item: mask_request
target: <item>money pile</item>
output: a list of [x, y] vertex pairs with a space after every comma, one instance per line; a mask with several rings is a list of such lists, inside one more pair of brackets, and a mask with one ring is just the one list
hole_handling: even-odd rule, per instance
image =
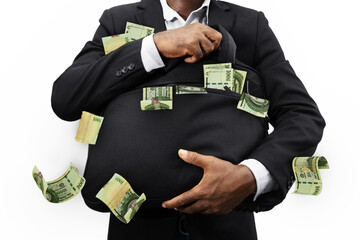
[[104, 186], [97, 194], [96, 197], [106, 204], [112, 212], [118, 219], [127, 224], [134, 216], [142, 204], [146, 199], [146, 197], [144, 193], [139, 196], [134, 192], [127, 180], [120, 175], [115, 173], [113, 177]]
[[102, 124], [104, 118], [100, 116], [97, 116], [91, 113], [84, 111], [83, 110], [82, 115], [79, 124], [78, 130], [75, 139], [77, 141], [94, 145], [96, 142], [100, 128]]
[[137, 24], [129, 22], [127, 22], [126, 26], [125, 33], [111, 36], [103, 37], [102, 40], [104, 48], [105, 54], [108, 54], [113, 51], [119, 48], [125, 44], [135, 40], [137, 40], [150, 35], [154, 32], [154, 28], [152, 28]]
[[163, 86], [161, 87], [147, 87], [143, 88], [143, 99], [140, 103], [141, 109], [144, 110], [171, 110], [173, 107], [173, 88], [170, 86]]
[[70, 166], [64, 174], [60, 177], [55, 180], [48, 182], [45, 181], [42, 174], [35, 165], [33, 169], [32, 175], [37, 185], [42, 192], [44, 196], [49, 202], [56, 203], [60, 203], [68, 200], [72, 198], [76, 195], [81, 191], [85, 184], [85, 177], [81, 176], [77, 168], [71, 163]]
[[269, 101], [265, 99], [258, 98], [246, 93], [243, 93], [241, 96], [237, 106], [238, 109], [245, 111], [255, 116], [265, 118], [267, 114], [267, 112], [269, 108]]
[[211, 64], [203, 65], [204, 73], [204, 87], [211, 88], [220, 89], [224, 90], [224, 87], [228, 87], [231, 91], [236, 92], [240, 94], [242, 93], [247, 73], [246, 71], [237, 70], [232, 68], [232, 63], [221, 63], [219, 64]]
[[322, 188], [322, 181], [319, 173], [319, 169], [329, 169], [328, 163], [325, 157], [319, 156], [315, 156], [313, 157], [295, 157], [293, 160], [292, 165], [294, 173], [296, 180], [296, 190], [293, 192], [297, 194], [316, 195], [320, 195]]

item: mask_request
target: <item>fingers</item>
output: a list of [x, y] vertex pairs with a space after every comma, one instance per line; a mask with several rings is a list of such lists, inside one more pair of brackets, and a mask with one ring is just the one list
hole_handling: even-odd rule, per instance
[[180, 157], [181, 158], [188, 163], [195, 165], [204, 169], [210, 164], [212, 163], [213, 157], [211, 156], [199, 154], [199, 153], [182, 149], [179, 149], [178, 153]]
[[205, 35], [207, 39], [209, 39], [214, 47], [213, 51], [214, 50], [216, 50], [219, 46], [221, 42], [222, 38], [222, 34], [214, 29], [208, 27], [204, 29], [204, 35]]
[[198, 200], [200, 196], [199, 195], [197, 190], [196, 187], [170, 200], [163, 202], [162, 207], [172, 209], [176, 208], [180, 208], [188, 205]]

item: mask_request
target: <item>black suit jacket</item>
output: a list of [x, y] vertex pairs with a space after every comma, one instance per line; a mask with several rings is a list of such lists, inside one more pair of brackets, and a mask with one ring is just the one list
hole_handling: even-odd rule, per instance
[[[247, 157], [257, 159], [268, 169], [279, 185], [280, 189], [261, 195], [254, 203], [250, 197], [241, 209], [252, 211], [264, 211], [272, 208], [283, 200], [294, 181], [291, 163], [294, 156], [308, 156], [314, 153], [317, 145], [321, 138], [325, 123], [318, 110], [316, 105], [284, 56], [283, 52], [263, 13], [225, 2], [211, 0], [209, 15], [209, 25], [220, 24], [231, 34], [237, 45], [236, 58], [248, 65], [256, 69], [264, 80], [266, 98], [270, 100], [269, 121], [274, 127], [274, 131]], [[158, 32], [166, 30], [163, 18], [162, 9], [159, 1], [143, 0], [141, 2], [114, 7], [105, 11], [100, 19], [100, 24], [92, 40], [88, 42], [77, 56], [72, 65], [54, 82], [51, 102], [54, 112], [62, 119], [72, 121], [79, 119], [83, 110], [99, 114], [106, 105], [110, 101], [116, 96], [143, 84], [155, 71], [148, 73], [144, 70], [140, 54], [142, 40], [131, 42], [107, 55], [104, 54], [101, 38], [106, 36], [118, 34], [123, 32], [127, 21], [133, 22], [152, 27]]]

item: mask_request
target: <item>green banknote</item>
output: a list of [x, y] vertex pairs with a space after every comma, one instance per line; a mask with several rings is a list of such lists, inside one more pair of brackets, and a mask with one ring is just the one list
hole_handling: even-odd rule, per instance
[[[226, 86], [232, 91], [236, 92], [240, 94], [242, 93], [247, 73], [246, 71], [236, 70], [237, 69], [232, 69], [232, 64], [230, 63], [220, 63], [218, 64], [207, 64], [203, 65], [204, 75], [204, 86], [207, 87], [221, 89]], [[219, 74], [220, 72], [225, 70], [229, 76], [229, 73], [230, 69], [233, 71], [231, 81], [232, 79], [231, 84], [227, 82], [231, 80], [223, 77], [225, 76], [217, 76], [216, 73]], [[226, 80], [224, 85], [224, 79]], [[219, 87], [214, 87], [217, 86]]]
[[147, 87], [143, 88], [143, 99], [140, 103], [142, 111], [143, 110], [171, 110], [173, 106], [173, 88], [170, 86], [164, 86], [162, 87]]
[[111, 36], [103, 37], [102, 40], [105, 53], [105, 54], [109, 54], [111, 52], [132, 41], [137, 40], [152, 34], [154, 32], [154, 28], [147, 27], [142, 25], [127, 22], [126, 26], [125, 33]]
[[269, 101], [265, 99], [258, 98], [246, 93], [243, 93], [238, 103], [237, 108], [241, 110], [245, 111], [255, 116], [265, 118], [267, 114], [267, 112], [269, 108]]
[[325, 157], [319, 156], [315, 156], [313, 157], [295, 157], [293, 160], [292, 165], [294, 173], [296, 180], [296, 190], [293, 192], [297, 194], [315, 195], [319, 195], [322, 190], [322, 181], [320, 176], [319, 169], [329, 169], [328, 163]]
[[133, 23], [129, 22], [127, 22], [126, 26], [125, 33], [129, 38], [135, 40], [143, 38], [150, 35], [154, 33], [154, 28], [149, 27]]
[[115, 173], [108, 183], [106, 183], [102, 189], [97, 193], [96, 197], [106, 204], [112, 212], [118, 219], [127, 224], [134, 216], [142, 204], [146, 199], [146, 197], [144, 193], [139, 196], [134, 192], [127, 180], [120, 175]]
[[207, 90], [202, 87], [191, 86], [183, 85], [176, 85], [176, 89], [175, 93], [178, 94], [207, 94]]
[[245, 81], [247, 73], [246, 71], [237, 70], [233, 70], [233, 88], [231, 90], [240, 94], [242, 94]]
[[96, 144], [96, 142], [98, 135], [100, 129], [104, 118], [85, 111], [83, 111], [82, 114], [79, 124], [78, 130], [75, 139], [77, 141], [84, 143], [92, 144], [92, 145]]
[[81, 191], [85, 184], [85, 177], [81, 176], [77, 168], [71, 163], [70, 166], [64, 174], [55, 180], [48, 182], [45, 181], [42, 174], [35, 165], [33, 169], [32, 175], [37, 185], [40, 189], [45, 197], [49, 202], [56, 203], [60, 203], [68, 200], [72, 198], [76, 195]]
[[105, 54], [108, 54], [113, 51], [119, 48], [129, 42], [133, 41], [135, 39], [131, 39], [127, 34], [120, 34], [118, 35], [103, 37], [102, 40], [104, 48]]
[[220, 89], [224, 90], [224, 87], [227, 87], [231, 89], [233, 88], [233, 69], [224, 68], [222, 69], [208, 69], [204, 70], [205, 79], [204, 80], [204, 87], [216, 89]]

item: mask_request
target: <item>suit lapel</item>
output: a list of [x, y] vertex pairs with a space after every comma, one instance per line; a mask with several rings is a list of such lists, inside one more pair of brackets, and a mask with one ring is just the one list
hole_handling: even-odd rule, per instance
[[208, 25], [211, 26], [219, 24], [223, 26], [228, 32], [231, 32], [231, 30], [234, 24], [235, 20], [235, 18], [234, 14], [229, 11], [230, 7], [223, 3], [215, 0], [211, 0], [209, 11], [208, 21]]
[[142, 0], [139, 4], [137, 8], [136, 18], [139, 24], [141, 24], [147, 26], [152, 27], [155, 29], [155, 33], [158, 32], [165, 31], [166, 29], [165, 22], [163, 17], [163, 13], [160, 1], [158, 0]]

